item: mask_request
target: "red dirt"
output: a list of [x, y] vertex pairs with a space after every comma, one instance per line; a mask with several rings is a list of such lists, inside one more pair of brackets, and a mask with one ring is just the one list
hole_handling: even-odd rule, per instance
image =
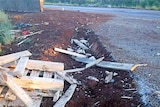
[[[104, 15], [87, 13], [64, 11], [50, 10], [46, 10], [42, 13], [9, 13], [10, 16], [14, 25], [21, 23], [37, 24], [41, 25], [24, 28], [22, 29], [30, 29], [30, 31], [35, 31], [44, 30], [43, 34], [39, 34], [29, 37], [31, 41], [27, 43], [22, 44], [19, 46], [16, 45], [17, 42], [15, 42], [10, 45], [3, 47], [3, 50], [5, 50], [5, 54], [11, 53], [28, 49], [33, 55], [32, 55], [31, 59], [37, 59], [49, 61], [54, 61], [63, 62], [65, 65], [65, 69], [69, 69], [84, 66], [84, 64], [79, 63], [75, 61], [68, 55], [58, 53], [54, 51], [54, 47], [61, 47], [65, 49], [71, 45], [70, 41], [72, 37], [79, 38], [83, 37], [89, 40], [90, 44], [94, 43], [91, 51], [95, 56], [97, 58], [105, 56], [105, 60], [114, 61], [110, 55], [101, 44], [98, 39], [98, 35], [95, 35], [93, 31], [86, 33], [88, 29], [86, 25], [95, 24], [99, 24], [111, 19], [111, 18], [115, 16], [109, 15]], [[114, 70], [100, 68], [96, 67], [91, 68], [86, 70], [79, 73], [73, 73], [74, 78], [83, 83], [77, 87], [75, 92], [73, 96], [70, 101], [66, 105], [66, 107], [137, 107], [139, 104], [139, 107], [143, 107], [143, 104], [140, 99], [140, 95], [134, 91], [126, 91], [123, 89], [132, 88], [136, 88], [136, 84], [129, 73], [130, 72]], [[106, 76], [105, 72], [106, 70], [118, 73], [118, 75], [114, 77], [114, 81], [110, 83], [106, 84], [104, 81], [105, 76]], [[54, 103], [51, 98], [44, 98], [41, 105], [43, 107], [51, 107]], [[87, 79], [88, 76], [93, 76], [100, 80], [99, 82]], [[121, 96], [129, 96], [134, 98], [132, 99], [122, 99]], [[79, 28], [79, 32], [76, 32], [75, 29], [77, 27]], [[66, 89], [69, 85], [66, 85], [65, 88]], [[14, 16], [21, 16], [17, 18]]]

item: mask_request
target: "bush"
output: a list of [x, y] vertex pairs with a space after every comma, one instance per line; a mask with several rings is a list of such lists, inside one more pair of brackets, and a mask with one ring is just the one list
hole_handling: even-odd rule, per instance
[[8, 18], [8, 14], [7, 16], [4, 12], [0, 11], [0, 43], [4, 45], [9, 44], [14, 40], [14, 38], [11, 34], [10, 36], [10, 30], [12, 29], [12, 25]]

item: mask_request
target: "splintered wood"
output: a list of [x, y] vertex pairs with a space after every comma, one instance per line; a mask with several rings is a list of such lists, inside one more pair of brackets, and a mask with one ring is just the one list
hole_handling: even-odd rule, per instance
[[[11, 106], [16, 107], [20, 106], [33, 107], [40, 107], [42, 98], [45, 97], [53, 97], [53, 101], [57, 101], [61, 96], [63, 92], [64, 84], [64, 79], [70, 83], [71, 85], [74, 85], [74, 87], [72, 86], [74, 88], [78, 82], [73, 78], [69, 75], [65, 73], [69, 72], [73, 72], [82, 70], [86, 68], [84, 68], [72, 70], [64, 70], [64, 64], [59, 62], [53, 62], [37, 60], [32, 60], [27, 57], [32, 55], [29, 51], [21, 51], [23, 52], [19, 52], [3, 56], [0, 56], [0, 107], [5, 106]], [[68, 100], [70, 99], [73, 93], [71, 91], [71, 95], [67, 95], [69, 96]], [[65, 103], [67, 101], [64, 101], [64, 105]], [[17, 62], [18, 63], [13, 63], [13, 62]], [[58, 74], [59, 76], [56, 75]]]

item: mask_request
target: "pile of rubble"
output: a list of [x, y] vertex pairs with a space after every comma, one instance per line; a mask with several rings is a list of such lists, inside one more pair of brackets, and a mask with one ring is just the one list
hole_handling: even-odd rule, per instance
[[[53, 62], [37, 60], [32, 60], [28, 58], [32, 54], [28, 51], [24, 51], [11, 54], [3, 56], [0, 56], [0, 71], [1, 69], [0, 76], [0, 106], [21, 106], [34, 107], [38, 107], [41, 105], [41, 101], [43, 97], [53, 97], [53, 101], [55, 102], [54, 107], [64, 107], [67, 102], [69, 101], [73, 94], [76, 88], [80, 83], [78, 81], [68, 74], [69, 73], [77, 72], [82, 71], [91, 67], [95, 65], [99, 67], [129, 71], [133, 71], [139, 66], [145, 66], [145, 64], [131, 64], [103, 61], [104, 57], [99, 58], [97, 59], [89, 53], [85, 52], [88, 50], [93, 46], [88, 43], [88, 41], [82, 38], [81, 40], [76, 39], [72, 39], [71, 41], [74, 46], [75, 47], [71, 47], [66, 50], [59, 48], [54, 48], [55, 52], [60, 52], [66, 54], [71, 55], [73, 59], [79, 62], [86, 63], [85, 67], [66, 70], [64, 70], [64, 63], [58, 62]], [[113, 76], [117, 75], [119, 75], [112, 72], [106, 71], [106, 75], [105, 82], [108, 83], [111, 81]], [[64, 93], [63, 91], [64, 85], [64, 81], [66, 81], [70, 83], [70, 87]], [[91, 76], [87, 78], [97, 81], [99, 80], [94, 77]], [[123, 96], [123, 97], [128, 98], [127, 96]]]

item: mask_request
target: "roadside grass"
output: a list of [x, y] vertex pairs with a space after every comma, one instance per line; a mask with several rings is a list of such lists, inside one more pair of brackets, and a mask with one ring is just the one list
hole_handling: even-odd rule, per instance
[[10, 30], [12, 29], [12, 25], [9, 19], [7, 14], [6, 14], [2, 11], [0, 11], [0, 43], [3, 45], [11, 44], [11, 43], [14, 39], [15, 38], [11, 35], [10, 34]]

